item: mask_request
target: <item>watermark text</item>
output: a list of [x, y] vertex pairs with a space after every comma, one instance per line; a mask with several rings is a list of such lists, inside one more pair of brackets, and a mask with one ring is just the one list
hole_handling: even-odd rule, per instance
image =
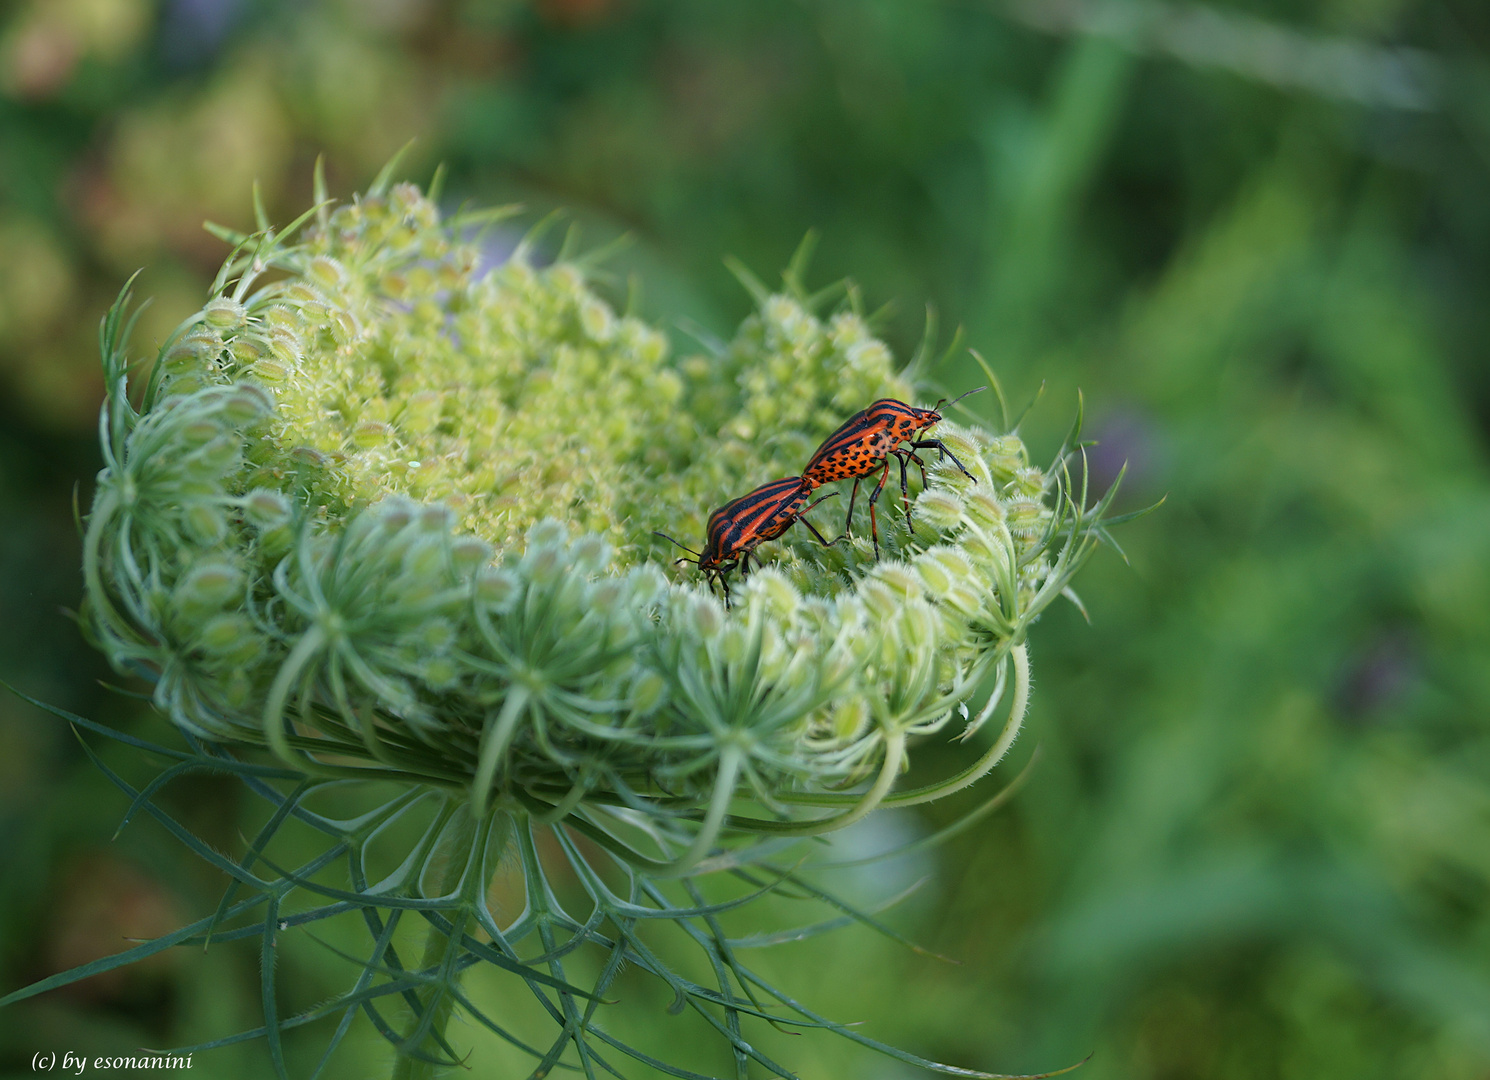
[[54, 1051], [41, 1051], [32, 1056], [31, 1064], [34, 1072], [57, 1072], [61, 1074], [82, 1075], [89, 1071], [98, 1072], [141, 1070], [192, 1069], [192, 1054], [173, 1054], [142, 1050], [128, 1055], [104, 1055], [91, 1057], [72, 1051], [65, 1051], [60, 1055]]

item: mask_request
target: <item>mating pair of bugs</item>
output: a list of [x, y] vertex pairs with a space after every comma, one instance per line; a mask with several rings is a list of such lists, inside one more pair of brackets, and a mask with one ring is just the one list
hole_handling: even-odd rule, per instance
[[[655, 533], [696, 557], [677, 560], [697, 564], [712, 587], [717, 581], [728, 596], [727, 575], [738, 566], [747, 575], [756, 546], [781, 536], [799, 519], [825, 548], [850, 535], [853, 509], [861, 480], [879, 470], [881, 474], [868, 500], [876, 560], [879, 550], [875, 505], [888, 479], [891, 456], [898, 460], [907, 527], [913, 534], [906, 472], [909, 461], [916, 463], [926, 484], [925, 464], [915, 451], [935, 448], [970, 479], [974, 477], [940, 440], [923, 436], [942, 419], [941, 409], [949, 403], [943, 398], [933, 409], [920, 409], [895, 399], [881, 399], [848, 419], [819, 446], [801, 475], [777, 479], [729, 502], [712, 513], [707, 522], [705, 548], [699, 553], [664, 533]], [[843, 536], [829, 542], [805, 516], [807, 512], [832, 495], [823, 496], [807, 504], [811, 492], [822, 484], [854, 479]], [[952, 404], [987, 387], [979, 387], [952, 400]]]

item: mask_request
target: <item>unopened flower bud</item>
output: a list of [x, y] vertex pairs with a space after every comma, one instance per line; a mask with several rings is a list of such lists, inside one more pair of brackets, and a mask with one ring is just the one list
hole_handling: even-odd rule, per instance
[[587, 576], [597, 574], [610, 562], [611, 554], [610, 545], [602, 538], [593, 534], [588, 534], [579, 538], [570, 548], [570, 557], [579, 573]]
[[1009, 501], [1006, 505], [1008, 527], [1014, 536], [1026, 539], [1038, 537], [1043, 531], [1051, 515], [1049, 510], [1038, 500], [1027, 498], [1017, 498]]
[[596, 298], [588, 298], [581, 303], [579, 314], [581, 327], [588, 338], [597, 343], [604, 344], [615, 336], [616, 320], [608, 305]]
[[563, 524], [551, 518], [545, 518], [532, 526], [527, 533], [527, 542], [530, 548], [559, 547], [566, 543], [568, 534], [567, 529]]
[[371, 449], [385, 445], [393, 438], [394, 430], [388, 423], [374, 419], [362, 419], [353, 426], [351, 436], [353, 444], [362, 449]]
[[650, 715], [663, 703], [667, 695], [667, 684], [663, 677], [654, 671], [644, 669], [632, 682], [627, 697], [627, 708], [637, 715]]
[[356, 339], [361, 331], [356, 319], [351, 313], [341, 308], [335, 308], [330, 311], [329, 324], [334, 340], [340, 345], [346, 345]]
[[243, 326], [247, 320], [246, 310], [242, 304], [226, 296], [219, 296], [208, 302], [203, 309], [203, 318], [207, 324], [217, 330], [226, 332], [235, 330]]
[[459, 573], [468, 574], [489, 563], [493, 554], [492, 546], [475, 536], [459, 536], [452, 541], [450, 550], [452, 562]]
[[747, 652], [749, 645], [746, 629], [737, 622], [729, 622], [718, 636], [717, 643], [718, 656], [727, 664], [736, 664], [743, 660]]
[[177, 610], [186, 616], [194, 616], [221, 609], [241, 596], [244, 580], [243, 572], [229, 563], [215, 562], [196, 566], [177, 583], [173, 596], [173, 603]]
[[208, 618], [202, 625], [197, 640], [203, 650], [222, 659], [241, 664], [249, 663], [262, 652], [265, 643], [250, 619], [240, 613], [221, 613]]
[[944, 488], [928, 488], [918, 496], [915, 505], [915, 519], [922, 521], [941, 532], [947, 532], [955, 528], [961, 521], [963, 502], [957, 493]]
[[186, 507], [182, 519], [186, 529], [194, 541], [204, 545], [213, 545], [222, 539], [228, 531], [228, 522], [225, 514], [217, 506], [201, 502], [196, 502]]
[[244, 496], [241, 506], [247, 521], [262, 530], [272, 529], [285, 523], [290, 516], [291, 508], [289, 500], [279, 492], [264, 488], [256, 488]]
[[864, 699], [857, 695], [840, 697], [834, 704], [831, 719], [834, 734], [839, 740], [848, 741], [858, 738], [867, 730], [870, 718], [868, 706]]
[[203, 418], [189, 422], [178, 429], [181, 438], [186, 445], [198, 447], [206, 445], [224, 433], [222, 426], [212, 419]]
[[1011, 481], [1017, 472], [1027, 464], [1026, 452], [1022, 441], [1015, 435], [1005, 435], [992, 438], [984, 455], [984, 459], [995, 483], [1002, 485]]
[[435, 534], [448, 532], [454, 524], [454, 516], [448, 506], [441, 504], [432, 504], [420, 507], [417, 513], [417, 522], [421, 531], [428, 534]]
[[476, 578], [476, 597], [479, 602], [490, 607], [500, 613], [510, 609], [518, 594], [520, 586], [517, 577], [508, 570], [497, 568], [490, 568], [480, 571]]
[[546, 585], [555, 582], [565, 569], [562, 548], [555, 546], [530, 547], [522, 561], [524, 568], [535, 583]]
[[224, 349], [223, 337], [210, 325], [200, 324], [177, 340], [164, 355], [163, 362], [167, 371], [177, 373], [206, 367], [216, 361]]
[[1039, 468], [1028, 466], [1017, 469], [1014, 475], [1012, 486], [1018, 493], [1031, 498], [1037, 498], [1043, 494], [1046, 480], [1045, 473]]
[[433, 655], [425, 658], [421, 663], [419, 669], [420, 678], [427, 684], [436, 689], [447, 689], [457, 681], [460, 669], [451, 657], [443, 655]]
[[274, 407], [273, 399], [267, 390], [252, 383], [241, 383], [224, 399], [222, 410], [223, 416], [238, 427], [245, 427], [257, 421], [272, 411]]
[[701, 640], [710, 641], [717, 637], [723, 628], [725, 619], [724, 612], [716, 600], [711, 596], [697, 596], [693, 598], [689, 614], [694, 629]]
[[1005, 508], [991, 487], [985, 485], [969, 491], [966, 496], [966, 507], [969, 517], [983, 526], [995, 526], [1005, 520]]
[[306, 276], [322, 288], [333, 291], [342, 287], [346, 279], [346, 271], [340, 262], [330, 256], [320, 255], [310, 260], [306, 268]]
[[903, 599], [919, 598], [923, 591], [922, 582], [910, 566], [902, 563], [893, 563], [887, 562], [879, 565], [874, 572], [874, 577]]
[[751, 577], [748, 582], [749, 602], [760, 606], [776, 620], [785, 622], [793, 616], [801, 604], [801, 595], [784, 574], [777, 567], [767, 567]]

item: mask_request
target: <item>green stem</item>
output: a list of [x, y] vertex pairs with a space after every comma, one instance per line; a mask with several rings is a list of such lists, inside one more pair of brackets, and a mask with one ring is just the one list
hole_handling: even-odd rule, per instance
[[[432, 1058], [445, 1058], [446, 1031], [456, 1003], [453, 995], [446, 990], [446, 981], [455, 981], [453, 966], [463, 952], [459, 944], [472, 920], [473, 904], [482, 903], [498, 860], [485, 858], [486, 851], [500, 855], [507, 842], [506, 830], [498, 828], [493, 819], [495, 811], [476, 817], [464, 800], [455, 809], [439, 843], [433, 896], [448, 896], [459, 891], [460, 901], [447, 912], [452, 924], [448, 934], [430, 924], [419, 970], [434, 973], [439, 981], [420, 994], [421, 1005], [430, 1017], [422, 1043], [413, 1048]], [[400, 1052], [395, 1061], [391, 1080], [433, 1080], [448, 1068]]]
[[900, 807], [916, 805], [942, 798], [972, 785], [989, 772], [1008, 752], [1020, 731], [1028, 708], [1030, 687], [1030, 671], [1026, 645], [1022, 643], [1009, 650], [1015, 672], [1014, 693], [1008, 717], [1000, 734], [988, 751], [964, 773], [942, 783], [888, 797], [883, 800], [883, 805]]

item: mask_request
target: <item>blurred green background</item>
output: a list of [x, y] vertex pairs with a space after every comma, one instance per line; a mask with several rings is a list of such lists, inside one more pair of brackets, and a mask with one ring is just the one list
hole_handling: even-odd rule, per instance
[[[63, 613], [80, 595], [73, 490], [86, 506], [96, 459], [96, 322], [126, 275], [145, 266], [139, 292], [156, 297], [136, 336], [147, 347], [201, 303], [224, 248], [200, 229], [204, 217], [247, 228], [254, 181], [279, 222], [310, 204], [312, 162], [324, 153], [332, 192], [348, 196], [411, 137], [403, 174], [422, 180], [444, 161], [448, 200], [567, 208], [596, 244], [628, 231], [636, 242], [610, 266], [643, 282], [645, 312], [669, 326], [728, 336], [749, 303], [720, 260], [729, 253], [771, 279], [809, 227], [821, 232], [815, 279], [857, 278], [871, 306], [894, 300], [883, 332], [908, 357], [928, 302], [990, 359], [1017, 401], [1049, 388], [1023, 429], [1040, 454], [1052, 452], [1082, 388], [1101, 479], [1129, 462], [1124, 505], [1168, 504], [1120, 533], [1132, 566], [1104, 551], [1079, 582], [1093, 625], [1063, 606], [1035, 628], [1033, 720], [1007, 775], [1043, 747], [1028, 784], [1009, 807], [910, 871], [891, 866], [855, 886], [872, 899], [928, 869], [934, 880], [891, 919], [958, 967], [852, 932], [767, 956], [766, 969], [815, 1008], [925, 1055], [980, 1069], [1054, 1069], [1094, 1051], [1087, 1079], [1490, 1077], [1490, 9], [1475, 0], [1265, 0], [1197, 5], [1086, 0], [719, 0], [11, 0], [0, 13], [0, 677], [61, 706], [157, 737], [161, 723], [97, 684], [107, 673]], [[208, 912], [223, 884], [146, 821], [109, 840], [125, 802], [86, 761], [64, 725], [0, 695], [0, 988], [17, 986]], [[202, 1040], [259, 1023], [253, 950], [172, 955], [0, 1013], [0, 1075], [28, 1075], [35, 1050], [108, 1052]], [[238, 849], [251, 807], [225, 784], [177, 783], [163, 801], [221, 848]], [[776, 1041], [807, 1077], [903, 1080], [916, 1072], [813, 1036]], [[292, 1007], [323, 998], [340, 962], [313, 948], [280, 968]], [[663, 1000], [639, 991], [610, 1024], [677, 1040]], [[197, 1062], [212, 1077], [266, 1075], [268, 1057], [251, 1044]], [[368, 1029], [332, 1075], [385, 1075], [386, 1050]], [[869, 845], [951, 820], [955, 806], [887, 821]], [[937, 374], [954, 390], [982, 380], [961, 360]], [[696, 1067], [726, 1069], [725, 1056], [702, 1049]]]

